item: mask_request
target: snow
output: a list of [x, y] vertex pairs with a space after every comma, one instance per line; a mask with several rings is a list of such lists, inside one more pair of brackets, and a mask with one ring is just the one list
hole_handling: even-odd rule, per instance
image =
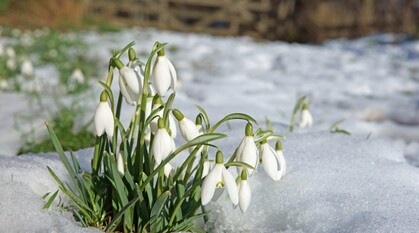
[[[356, 40], [341, 39], [328, 41], [321, 45], [305, 45], [280, 42], [259, 42], [246, 38], [228, 38], [140, 29], [130, 29], [115, 33], [100, 34], [95, 32], [84, 33], [83, 37], [90, 45], [89, 56], [99, 59], [103, 66], [103, 78], [111, 49], [121, 48], [133, 40], [138, 54], [147, 54], [155, 41], [169, 42], [167, 55], [174, 65], [182, 83], [174, 104], [189, 118], [193, 118], [198, 112], [193, 104], [198, 104], [205, 108], [213, 122], [231, 112], [243, 112], [253, 116], [264, 126], [266, 116], [272, 123], [275, 131], [288, 137], [283, 142], [288, 172], [280, 182], [273, 182], [266, 176], [261, 166], [255, 176], [249, 178], [252, 191], [252, 201], [245, 215], [233, 207], [225, 197], [209, 205], [210, 221], [205, 228], [214, 232], [416, 232], [419, 219], [419, 169], [419, 106], [419, 41], [402, 36], [387, 34], [374, 35]], [[16, 114], [27, 113], [29, 103], [21, 93], [0, 93], [0, 155], [0, 177], [0, 232], [94, 232], [98, 230], [82, 228], [75, 222], [70, 214], [57, 207], [57, 202], [48, 210], [41, 209], [45, 202], [41, 197], [47, 192], [56, 192], [57, 186], [44, 166], [49, 166], [61, 177], [69, 179], [56, 154], [44, 154], [13, 156], [19, 145], [19, 133], [13, 127], [13, 119]], [[288, 127], [292, 110], [297, 99], [304, 95], [309, 97], [315, 127], [288, 133]], [[233, 153], [243, 134], [244, 124], [234, 123], [231, 130], [222, 129], [233, 137], [219, 143], [226, 155]], [[339, 127], [351, 132], [351, 136], [329, 133], [329, 126], [341, 119], [345, 120]], [[90, 165], [91, 148], [76, 153], [86, 168]], [[94, 83], [95, 97], [87, 104], [92, 113], [97, 104], [100, 86]], [[35, 73], [46, 72], [35, 67]], [[183, 143], [182, 139], [177, 139], [176, 145]], [[38, 129], [44, 124], [39, 121]]]

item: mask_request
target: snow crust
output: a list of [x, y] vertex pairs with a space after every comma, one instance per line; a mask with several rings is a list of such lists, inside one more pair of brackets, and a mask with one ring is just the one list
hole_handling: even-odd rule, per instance
[[[193, 118], [198, 112], [193, 104], [198, 104], [206, 109], [210, 117], [214, 121], [229, 113], [242, 112], [252, 115], [264, 126], [266, 115], [272, 123], [275, 131], [288, 137], [283, 142], [288, 172], [280, 182], [272, 182], [265, 174], [262, 167], [249, 179], [253, 198], [248, 211], [244, 214], [231, 206], [231, 202], [225, 196], [208, 206], [210, 221], [205, 228], [212, 232], [417, 232], [419, 214], [419, 163], [419, 42], [402, 36], [394, 35], [375, 35], [355, 40], [332, 40], [320, 45], [304, 45], [279, 42], [255, 42], [248, 38], [227, 38], [149, 30], [132, 29], [113, 34], [84, 33], [83, 37], [90, 45], [89, 56], [102, 60], [104, 72], [112, 49], [119, 49], [135, 39], [137, 54], [148, 54], [154, 41], [169, 42], [167, 53], [177, 70], [181, 84], [173, 106], [182, 110], [186, 117]], [[0, 92], [0, 156], [0, 172], [0, 232], [98, 232], [97, 229], [81, 228], [69, 213], [57, 207], [58, 201], [48, 210], [41, 209], [46, 201], [40, 198], [47, 192], [56, 192], [57, 186], [46, 169], [47, 164], [62, 178], [70, 180], [56, 154], [31, 154], [17, 157], [13, 156], [19, 146], [19, 133], [13, 127], [13, 118], [18, 114], [28, 112], [29, 101], [21, 94]], [[288, 125], [295, 102], [301, 95], [307, 95], [312, 101], [311, 110], [314, 120], [314, 127], [288, 134]], [[232, 137], [219, 144], [225, 155], [233, 153], [243, 135], [244, 125], [240, 123], [232, 123], [232, 130], [224, 129]], [[339, 127], [351, 132], [352, 136], [328, 133], [330, 125], [340, 119], [346, 119]], [[90, 166], [91, 148], [75, 153], [86, 170]], [[85, 118], [93, 117], [101, 86], [95, 85], [93, 91], [97, 94], [85, 103], [93, 113]], [[127, 120], [131, 113], [128, 109], [123, 117]], [[177, 139], [175, 144], [182, 145], [183, 139]], [[67, 204], [68, 200], [62, 196], [61, 203]], [[36, 127], [44, 127], [42, 119]]]

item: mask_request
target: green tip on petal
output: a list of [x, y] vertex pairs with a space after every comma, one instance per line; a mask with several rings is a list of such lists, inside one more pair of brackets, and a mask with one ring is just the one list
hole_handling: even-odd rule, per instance
[[243, 169], [241, 173], [241, 180], [247, 180], [247, 170], [245, 169]]
[[100, 102], [106, 102], [108, 98], [106, 91], [102, 91], [102, 92], [100, 96]]
[[223, 154], [221, 150], [218, 150], [216, 154], [216, 163], [219, 164], [223, 164], [224, 160], [224, 158]]
[[282, 143], [278, 140], [276, 143], [276, 151], [278, 151], [282, 150]]
[[130, 61], [134, 61], [136, 57], [135, 50], [133, 48], [129, 48], [128, 53], [129, 59]]
[[115, 65], [118, 69], [122, 69], [124, 66], [124, 64], [118, 59], [114, 59], [114, 63]]
[[184, 115], [177, 109], [173, 109], [175, 110], [172, 110], [172, 112], [175, 117], [178, 121], [180, 121], [184, 119]]
[[164, 120], [161, 118], [159, 118], [158, 121], [158, 129], [162, 129], [165, 128]]
[[253, 128], [251, 123], [247, 123], [245, 130], [245, 135], [248, 136], [253, 136]]
[[158, 56], [164, 56], [165, 55], [165, 51], [164, 48], [161, 48], [158, 52]]
[[195, 120], [195, 124], [198, 125], [202, 125], [202, 118], [200, 114], [198, 115], [197, 116]]

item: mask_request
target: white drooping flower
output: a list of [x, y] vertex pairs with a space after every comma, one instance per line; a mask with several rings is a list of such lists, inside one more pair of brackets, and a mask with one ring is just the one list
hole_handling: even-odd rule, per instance
[[16, 56], [15, 50], [11, 47], [7, 47], [6, 50], [6, 56], [9, 58], [15, 58]]
[[210, 167], [210, 163], [209, 161], [205, 161], [203, 165], [203, 170], [201, 178], [203, 178], [208, 175]]
[[[244, 162], [245, 163], [255, 168], [256, 169], [254, 169], [247, 167], [245, 168], [250, 176], [254, 174], [257, 168], [259, 159], [258, 156], [258, 150], [256, 145], [254, 141], [253, 133], [253, 129], [251, 123], [247, 123], [245, 131], [245, 135], [236, 151], [236, 161]], [[238, 174], [241, 174], [242, 169], [241, 167], [237, 167]]]
[[282, 151], [282, 147], [280, 141], [277, 142], [276, 147], [276, 152], [266, 141], [262, 141], [260, 146], [262, 161], [262, 165], [266, 173], [272, 180], [276, 181], [280, 180], [285, 173], [286, 165], [284, 157]]
[[213, 168], [204, 179], [202, 186], [201, 197], [201, 201], [202, 205], [208, 204], [212, 199], [217, 188], [227, 188], [230, 199], [234, 205], [237, 205], [239, 202], [238, 190], [236, 185], [235, 180], [228, 170], [225, 167], [223, 159], [223, 155], [221, 151], [218, 151], [216, 157], [216, 163]]
[[34, 72], [33, 66], [30, 60], [29, 59], [25, 59], [22, 63], [21, 67], [21, 71], [22, 75], [26, 76], [27, 77], [33, 76], [33, 72]]
[[247, 174], [246, 170], [242, 170], [240, 182], [238, 184], [239, 205], [239, 206], [242, 213], [246, 212], [250, 204], [251, 198], [251, 190], [247, 180]]
[[70, 77], [71, 82], [78, 83], [76, 84], [80, 84], [84, 83], [85, 79], [85, 78], [82, 72], [79, 68], [76, 68], [72, 73]]
[[6, 63], [7, 68], [10, 70], [16, 70], [16, 62], [14, 58], [9, 58]]
[[153, 84], [157, 93], [161, 96], [164, 96], [168, 89], [170, 88], [173, 90], [175, 90], [177, 82], [177, 75], [175, 69], [173, 65], [170, 61], [165, 55], [163, 47], [158, 53], [158, 55], [155, 61], [153, 68], [152, 76]]
[[193, 121], [185, 117], [184, 116], [179, 110], [175, 109], [172, 111], [175, 117], [178, 121], [179, 126], [179, 130], [182, 136], [186, 141], [190, 141], [202, 134], [203, 133], [200, 133], [198, 128]]
[[9, 85], [7, 81], [5, 80], [0, 80], [0, 90], [7, 90], [9, 87]]
[[303, 104], [303, 106], [302, 110], [300, 114], [299, 127], [302, 128], [307, 128], [312, 127], [313, 121], [312, 115], [311, 114], [309, 110], [308, 111], [308, 106], [305, 104]]
[[140, 81], [140, 75], [131, 68], [123, 65], [121, 61], [119, 60], [115, 60], [115, 63], [119, 70], [119, 78], [118, 82], [119, 84], [120, 90], [125, 99], [128, 104], [132, 105], [136, 105], [141, 94], [142, 87], [142, 83]]
[[156, 162], [156, 166], [157, 166], [175, 150], [175, 143], [173, 139], [169, 134], [164, 126], [164, 121], [161, 117], [158, 120], [158, 129], [154, 137], [153, 143], [152, 146], [152, 152]]
[[123, 154], [124, 152], [121, 148], [117, 156], [117, 166], [118, 172], [122, 175], [124, 175], [124, 163]]
[[106, 132], [108, 138], [110, 139], [113, 137], [114, 129], [114, 117], [111, 109], [107, 101], [107, 95], [105, 91], [104, 90], [101, 94], [100, 98], [100, 102], [97, 108], [94, 118], [94, 123], [97, 136], [101, 136]]

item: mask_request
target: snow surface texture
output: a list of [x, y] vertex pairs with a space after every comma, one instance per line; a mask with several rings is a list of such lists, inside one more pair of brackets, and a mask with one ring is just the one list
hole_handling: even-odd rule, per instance
[[[356, 40], [334, 40], [318, 46], [311, 45], [289, 44], [281, 42], [255, 42], [247, 38], [226, 38], [198, 35], [133, 29], [114, 34], [85, 33], [84, 38], [91, 45], [90, 56], [102, 59], [105, 67], [111, 54], [109, 50], [121, 48], [134, 39], [138, 43], [135, 47], [143, 60], [155, 41], [169, 42], [167, 53], [177, 70], [182, 84], [175, 101], [175, 107], [181, 109], [187, 117], [193, 118], [197, 113], [194, 103], [204, 107], [213, 121], [231, 112], [243, 112], [252, 115], [263, 125], [266, 115], [278, 133], [287, 135], [287, 139], [283, 142], [288, 166], [286, 176], [279, 182], [272, 182], [264, 173], [261, 167], [256, 175], [250, 178], [253, 199], [246, 214], [234, 209], [225, 197], [207, 207], [212, 210], [207, 230], [216, 232], [416, 232], [419, 220], [419, 170], [412, 165], [419, 165], [419, 42], [393, 35], [372, 36]], [[50, 154], [13, 157], [0, 157], [0, 232], [92, 232], [96, 230], [80, 228], [69, 213], [64, 213], [55, 205], [49, 210], [41, 210], [45, 201], [40, 197], [47, 192], [56, 192], [57, 186], [44, 167], [48, 165], [61, 177], [69, 179], [57, 156]], [[0, 93], [2, 98], [0, 107], [2, 123], [0, 129], [0, 154], [11, 155], [20, 140], [9, 123], [15, 114], [26, 110], [24, 97], [18, 94]], [[311, 109], [314, 119], [314, 129], [298, 130], [293, 136], [287, 133], [287, 128], [295, 102], [301, 95], [307, 95], [312, 101]], [[233, 130], [225, 131], [233, 137], [219, 144], [227, 155], [233, 153], [243, 134], [244, 124], [232, 124]], [[328, 133], [330, 125], [339, 119], [347, 119], [340, 127], [351, 132], [353, 136]], [[85, 167], [89, 166], [91, 151], [86, 150], [76, 153]], [[91, 109], [92, 116], [98, 100], [92, 97]], [[176, 144], [181, 145], [183, 139], [177, 139]], [[101, 88], [97, 84], [96, 98]], [[131, 113], [127, 109], [125, 118]], [[366, 139], [371, 132], [372, 138]]]

